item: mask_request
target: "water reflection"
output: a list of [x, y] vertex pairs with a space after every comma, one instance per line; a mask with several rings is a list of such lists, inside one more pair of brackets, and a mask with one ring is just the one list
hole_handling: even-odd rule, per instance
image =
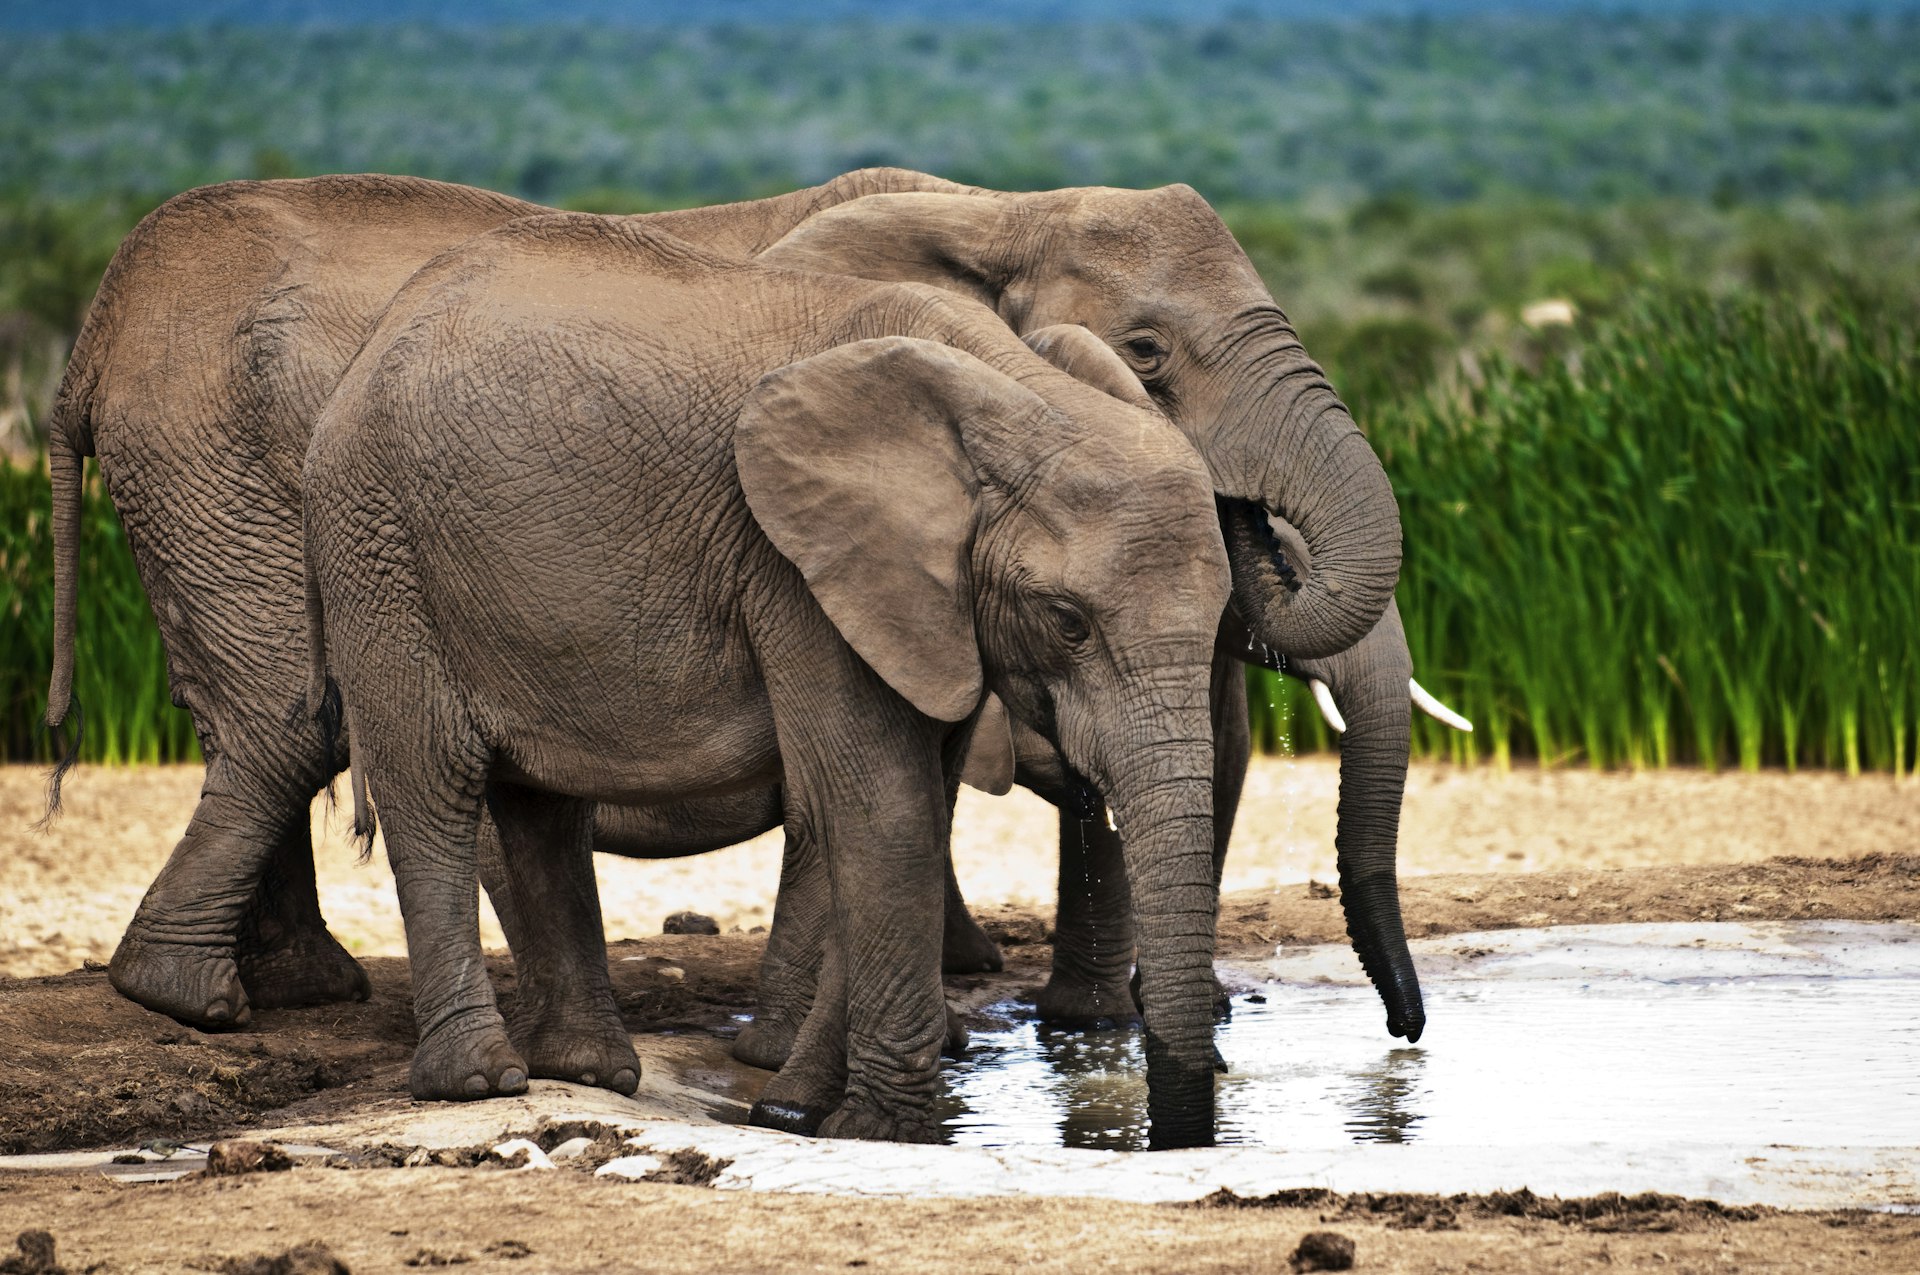
[[1426, 1052], [1416, 1046], [1391, 1049], [1377, 1066], [1352, 1073], [1353, 1085], [1349, 1091], [1348, 1104], [1351, 1115], [1344, 1124], [1356, 1143], [1402, 1143], [1415, 1141], [1414, 1129], [1425, 1118], [1414, 1108], [1426, 1095], [1419, 1085]]
[[[1233, 1071], [1217, 1081], [1217, 1142], [1301, 1149], [1376, 1143], [1456, 1146], [1624, 1143], [1642, 1146], [1741, 1139], [1803, 1145], [1920, 1146], [1920, 976], [1679, 980], [1616, 978], [1491, 981], [1429, 988], [1430, 1035], [1418, 1046], [1387, 1047], [1379, 1004], [1370, 987], [1271, 983], [1264, 1004], [1241, 998], [1216, 1038]], [[956, 1143], [979, 1145], [1043, 1144], [1096, 1149], [1145, 1149], [1147, 1136], [1144, 1064], [1138, 1029], [1047, 1033], [1018, 1020], [1002, 1031], [977, 1033], [968, 1057], [944, 1074], [941, 1114]]]

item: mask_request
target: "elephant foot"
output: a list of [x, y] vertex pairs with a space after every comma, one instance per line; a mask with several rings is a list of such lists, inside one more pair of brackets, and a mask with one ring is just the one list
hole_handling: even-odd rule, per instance
[[752, 1022], [743, 1028], [735, 1040], [731, 1052], [734, 1059], [754, 1067], [776, 1071], [785, 1065], [792, 1051], [800, 1024], [781, 1015], [757, 1011]]
[[970, 1039], [962, 1019], [949, 1003], [945, 1008], [945, 1027], [946, 1033], [942, 1049], [943, 1056], [950, 1059], [957, 1060], [963, 1057]]
[[192, 1027], [214, 1030], [244, 1026], [251, 1020], [251, 1006], [229, 946], [161, 941], [144, 937], [131, 927], [119, 944], [109, 966], [109, 981], [118, 992], [139, 1004]]
[[998, 973], [1004, 969], [1004, 958], [999, 948], [964, 909], [949, 908], [943, 936], [942, 971], [947, 974]]
[[1056, 968], [1045, 986], [1035, 997], [1036, 1016], [1041, 1023], [1053, 1027], [1076, 1030], [1103, 1030], [1122, 1027], [1139, 1019], [1138, 1009], [1124, 974], [1109, 978], [1091, 977]]
[[532, 1033], [526, 1053], [528, 1075], [535, 1078], [558, 1080], [608, 1089], [628, 1097], [637, 1091], [642, 1067], [624, 1026], [616, 1023], [609, 1027], [538, 1028]]
[[524, 1093], [528, 1078], [527, 1066], [512, 1046], [498, 1012], [463, 1014], [422, 1040], [415, 1049], [408, 1086], [413, 1097], [423, 1100], [463, 1101]]
[[371, 984], [364, 970], [323, 926], [289, 933], [262, 948], [251, 950], [243, 946], [236, 954], [239, 977], [253, 1004], [261, 1008], [289, 1008], [344, 1002], [364, 1002], [371, 997]]
[[826, 1138], [932, 1144], [946, 1142], [945, 1133], [928, 1112], [887, 1112], [850, 1100], [819, 1125], [818, 1136]]
[[828, 1109], [797, 1103], [762, 1097], [753, 1104], [749, 1114], [748, 1125], [806, 1136], [814, 1136], [831, 1113]]

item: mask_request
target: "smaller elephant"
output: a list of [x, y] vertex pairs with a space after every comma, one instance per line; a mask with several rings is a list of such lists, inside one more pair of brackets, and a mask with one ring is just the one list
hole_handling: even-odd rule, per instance
[[[780, 785], [789, 842], [824, 862], [834, 925], [814, 1012], [755, 1113], [766, 1124], [802, 1116], [826, 1135], [932, 1140], [930, 1098], [946, 1024], [938, 971], [950, 797], [987, 692], [1037, 728], [1115, 813], [1134, 890], [1154, 1144], [1191, 1146], [1212, 1140], [1212, 654], [1230, 580], [1207, 469], [1187, 438], [1160, 413], [1101, 393], [1037, 357], [985, 306], [937, 289], [738, 265], [646, 226], [566, 214], [519, 221], [442, 254], [397, 293], [318, 421], [304, 470], [313, 704], [328, 704], [326, 672], [337, 681], [351, 743], [357, 826], [366, 831], [366, 791], [378, 802], [408, 935], [419, 1037], [409, 1083], [416, 1097], [450, 1099], [513, 1092], [541, 1073], [634, 1088], [639, 1067], [612, 1000], [590, 860], [593, 802], [648, 805]], [[483, 806], [493, 816], [516, 905], [540, 928], [518, 954], [543, 992], [524, 1058], [509, 1039], [482, 970], [475, 913], [476, 836]]]

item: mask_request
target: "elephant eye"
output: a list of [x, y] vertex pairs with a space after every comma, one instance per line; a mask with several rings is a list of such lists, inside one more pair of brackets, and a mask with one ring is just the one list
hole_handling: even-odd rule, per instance
[[1166, 348], [1158, 339], [1151, 335], [1142, 334], [1128, 338], [1123, 343], [1126, 351], [1138, 368], [1150, 371], [1157, 367], [1166, 357]]
[[1065, 603], [1051, 603], [1049, 608], [1056, 631], [1067, 644], [1077, 646], [1086, 642], [1091, 636], [1090, 626], [1086, 618], [1077, 608]]

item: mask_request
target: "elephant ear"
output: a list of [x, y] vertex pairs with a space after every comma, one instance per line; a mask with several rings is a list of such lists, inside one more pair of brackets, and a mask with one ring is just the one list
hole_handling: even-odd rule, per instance
[[889, 337], [848, 344], [766, 375], [750, 394], [735, 434], [734, 455], [749, 508], [774, 546], [798, 568], [830, 621], [873, 670], [920, 711], [940, 720], [960, 722], [980, 707], [984, 679], [974, 626], [970, 564], [979, 478], [962, 442], [963, 431], [1000, 428], [1044, 406], [1033, 393], [964, 352], [916, 338]]
[[965, 784], [995, 796], [1005, 795], [1013, 785], [1015, 766], [1014, 750], [1010, 719], [1004, 705], [996, 695], [989, 693], [982, 706], [964, 759], [961, 778]]
[[1024, 336], [1023, 340], [1037, 354], [1056, 367], [1088, 385], [1132, 405], [1159, 415], [1160, 410], [1136, 375], [1113, 349], [1085, 327], [1072, 324], [1059, 324], [1038, 329]]
[[996, 252], [1006, 241], [1004, 227], [1010, 205], [991, 195], [917, 193], [873, 194], [827, 209], [801, 223], [756, 259], [764, 265], [896, 282], [919, 282], [948, 287], [960, 285], [991, 305], [1007, 282]]

